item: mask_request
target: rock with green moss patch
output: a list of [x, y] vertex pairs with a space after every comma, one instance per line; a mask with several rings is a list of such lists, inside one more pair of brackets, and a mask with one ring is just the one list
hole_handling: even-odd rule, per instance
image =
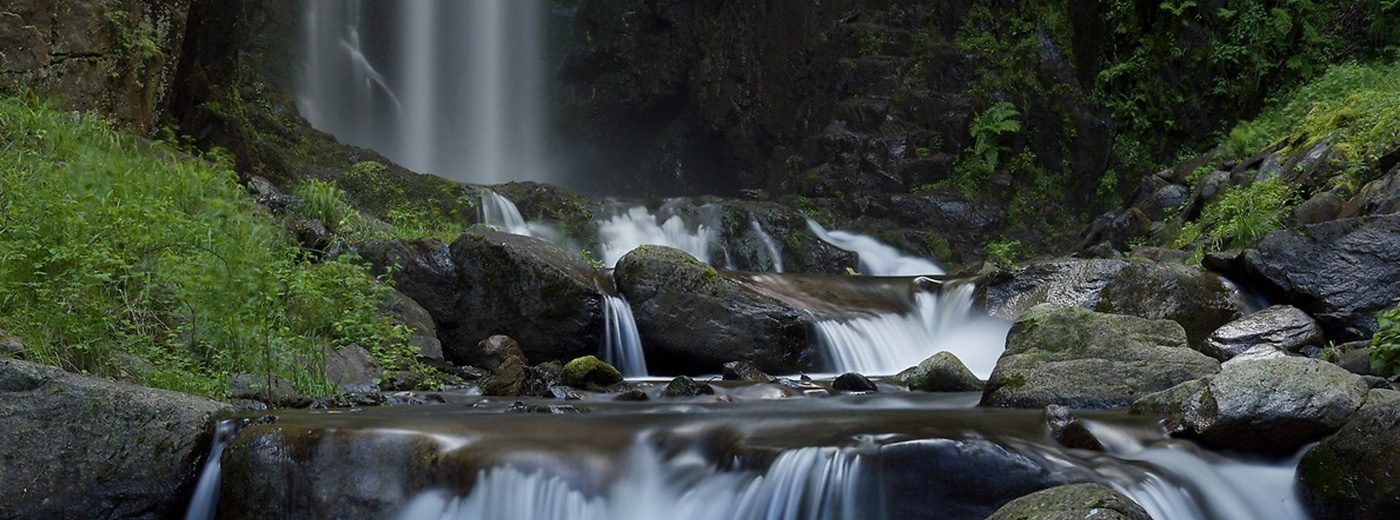
[[642, 342], [646, 346], [649, 367], [659, 371], [686, 374], [718, 373], [726, 362], [750, 361], [764, 371], [776, 373], [795, 373], [809, 368], [815, 359], [808, 342], [809, 316], [775, 297], [757, 290], [746, 278], [721, 273], [680, 250], [661, 246], [646, 246], [632, 251], [619, 261], [615, 273], [619, 290], [632, 305]]
[[573, 360], [566, 364], [561, 375], [563, 383], [572, 387], [586, 389], [596, 389], [609, 387], [624, 381], [623, 376], [616, 368], [595, 356], [584, 356]]
[[1011, 501], [991, 515], [989, 520], [1152, 520], [1146, 511], [1134, 501], [1109, 487], [1101, 484], [1083, 483], [1055, 487], [1034, 493]]
[[1277, 357], [1226, 362], [1218, 374], [1182, 384], [1158, 395], [1148, 396], [1134, 406], [1137, 411], [1162, 413], [1167, 430], [1174, 435], [1190, 437], [1214, 446], [1241, 450], [1288, 454], [1335, 431], [1344, 424], [1361, 405], [1368, 390], [1367, 384], [1360, 378], [1342, 368], [1323, 361], [1294, 357]]
[[1400, 458], [1400, 392], [1389, 390], [1371, 390], [1367, 395], [1366, 402], [1336, 434], [1324, 440], [1304, 455], [1297, 472], [1300, 491], [1315, 520], [1374, 519], [1393, 518], [1400, 509], [1400, 481], [1396, 473]]
[[916, 366], [900, 374], [897, 379], [907, 385], [910, 390], [930, 392], [968, 392], [983, 390], [983, 382], [951, 352], [940, 352], [921, 362]]
[[1009, 334], [1006, 348], [986, 385], [982, 400], [983, 406], [1035, 408], [1056, 404], [1077, 408], [1107, 408], [1124, 406], [1145, 395], [1167, 389], [1182, 382], [1215, 373], [1219, 368], [1218, 362], [1189, 348], [1181, 326], [1168, 320], [1148, 320], [1131, 316], [1104, 314], [1078, 308], [1044, 304], [1031, 309], [1016, 322]]

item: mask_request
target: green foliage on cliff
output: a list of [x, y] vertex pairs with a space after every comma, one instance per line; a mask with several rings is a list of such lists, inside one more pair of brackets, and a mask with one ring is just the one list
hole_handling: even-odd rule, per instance
[[1378, 330], [1372, 341], [1374, 347], [1370, 360], [1373, 369], [1388, 377], [1400, 375], [1400, 305], [1378, 314]]
[[973, 194], [984, 181], [996, 171], [1001, 161], [1002, 154], [1009, 151], [1002, 141], [1004, 136], [1021, 131], [1020, 113], [1012, 103], [1001, 102], [992, 105], [974, 118], [968, 128], [974, 144], [966, 150], [957, 163], [951, 183], [966, 194]]
[[239, 373], [268, 374], [292, 381], [301, 392], [323, 395], [334, 391], [320, 369], [326, 350], [355, 343], [369, 349], [389, 371], [415, 369], [406, 331], [375, 311], [386, 287], [374, 279], [363, 266], [343, 258], [316, 264], [306, 261], [275, 220], [257, 208], [240, 187], [228, 162], [190, 157], [167, 146], [130, 137], [89, 116], [57, 112], [35, 102], [0, 98], [0, 226], [0, 327], [25, 339], [31, 359], [78, 371], [209, 396], [222, 396], [227, 379]]

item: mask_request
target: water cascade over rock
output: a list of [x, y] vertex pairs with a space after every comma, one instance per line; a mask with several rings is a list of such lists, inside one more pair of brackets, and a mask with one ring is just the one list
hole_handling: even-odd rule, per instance
[[626, 209], [599, 223], [599, 242], [604, 263], [609, 267], [615, 266], [624, 255], [642, 245], [662, 245], [682, 250], [704, 263], [712, 263], [711, 251], [717, 237], [717, 230], [705, 223], [688, 224], [681, 216], [673, 215], [663, 218], [639, 206]]
[[491, 190], [484, 190], [481, 195], [480, 206], [481, 220], [483, 224], [499, 231], [517, 235], [534, 236], [530, 226], [526, 221], [515, 204], [510, 200]]
[[550, 180], [543, 144], [544, 107], [543, 16], [548, 3], [544, 0], [419, 0], [400, 2], [378, 2], [367, 0], [301, 0], [302, 28], [299, 69], [295, 89], [299, 111], [312, 125], [349, 144], [372, 148], [409, 169], [474, 183], [495, 183], [511, 180]]
[[620, 296], [604, 294], [604, 310], [605, 328], [603, 353], [605, 361], [615, 366], [627, 377], [641, 377], [648, 376], [645, 357], [633, 312], [627, 301]]

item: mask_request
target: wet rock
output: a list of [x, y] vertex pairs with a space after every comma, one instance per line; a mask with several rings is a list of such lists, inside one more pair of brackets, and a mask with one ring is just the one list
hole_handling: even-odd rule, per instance
[[1224, 267], [1236, 269], [1231, 278], [1262, 290], [1273, 300], [1297, 306], [1315, 318], [1330, 338], [1340, 340], [1369, 338], [1376, 332], [1376, 313], [1393, 305], [1395, 295], [1400, 294], [1400, 215], [1383, 216], [1334, 221], [1269, 234], [1252, 249], [1246, 250], [1238, 260]]
[[564, 366], [561, 377], [563, 383], [574, 388], [587, 389], [596, 389], [605, 388], [623, 382], [623, 377], [617, 369], [594, 356], [585, 356], [571, 361]]
[[661, 373], [697, 374], [718, 372], [724, 363], [737, 360], [751, 362], [764, 371], [795, 373], [805, 369], [814, 362], [808, 339], [808, 315], [754, 288], [747, 278], [721, 273], [677, 249], [657, 246], [643, 246], [629, 253], [618, 262], [615, 276], [619, 290], [631, 303], [642, 341], [647, 348], [648, 366]]
[[983, 382], [952, 353], [943, 351], [922, 361], [919, 365], [899, 375], [897, 379], [907, 385], [910, 390], [930, 392], [962, 392], [979, 391], [983, 389]]
[[1262, 344], [1254, 346], [1222, 363], [1222, 365], [1231, 363], [1235, 363], [1252, 360], [1279, 358], [1288, 357], [1288, 354], [1271, 345]]
[[1373, 349], [1367, 341], [1341, 345], [1336, 349], [1340, 352], [1337, 356], [1336, 364], [1355, 374], [1364, 376], [1368, 375], [1377, 376], [1383, 375], [1373, 369], [1370, 359]]
[[445, 359], [442, 350], [441, 343], [437, 336], [437, 329], [430, 313], [414, 300], [398, 290], [388, 290], [380, 306], [381, 312], [389, 315], [394, 322], [407, 327], [413, 332], [408, 342], [416, 348], [418, 360], [437, 366], [443, 365]]
[[722, 367], [722, 378], [727, 381], [733, 381], [756, 382], [766, 383], [772, 381], [772, 377], [761, 370], [753, 363], [741, 361], [727, 362]]
[[244, 399], [261, 401], [275, 406], [286, 407], [293, 407], [305, 399], [297, 393], [291, 382], [275, 377], [270, 379], [263, 375], [251, 374], [237, 374], [227, 382], [227, 395], [233, 399]]
[[324, 361], [327, 378], [343, 392], [348, 393], [361, 393], [377, 391], [377, 383], [383, 375], [383, 371], [366, 350], [358, 345], [352, 344], [336, 349], [331, 349], [326, 354]]
[[878, 392], [878, 386], [867, 377], [861, 374], [852, 372], [843, 374], [837, 377], [833, 382], [832, 388], [839, 391], [852, 392]]
[[1056, 405], [1050, 405], [1045, 408], [1043, 416], [1051, 438], [1061, 445], [1068, 448], [1097, 451], [1106, 451], [1103, 445], [1067, 407]]
[[1400, 505], [1400, 479], [1396, 478], [1396, 464], [1400, 459], [1400, 392], [1389, 390], [1372, 390], [1367, 394], [1365, 403], [1339, 431], [1308, 451], [1302, 459], [1297, 472], [1300, 493], [1316, 520], [1375, 519], [1393, 518]]
[[599, 274], [577, 256], [543, 240], [485, 230], [468, 232], [451, 245], [450, 250], [460, 289], [455, 308], [438, 322], [444, 348], [450, 359], [465, 359], [471, 348], [490, 336], [504, 334], [517, 340], [529, 361], [537, 363], [557, 359], [573, 359], [596, 351], [603, 335], [603, 314]]
[[16, 360], [0, 359], [0, 446], [0, 515], [9, 518], [152, 518], [182, 516], [188, 498], [184, 493], [193, 488], [215, 416], [232, 411], [227, 405], [199, 397], [119, 383], [66, 373], [55, 368]]
[[991, 315], [1003, 319], [1014, 320], [1037, 304], [1048, 303], [1086, 308], [1092, 308], [1098, 303], [1100, 294], [1108, 284], [1129, 262], [1124, 260], [1108, 259], [1063, 259], [1054, 261], [1036, 262], [1014, 269], [993, 271], [979, 277], [976, 281], [975, 301]]
[[698, 383], [689, 376], [679, 376], [672, 379], [663, 391], [663, 396], [672, 398], [685, 397], [693, 397], [701, 395], [711, 395], [715, 393], [711, 385]]
[[356, 253], [369, 262], [377, 275], [389, 275], [394, 282], [395, 289], [410, 298], [428, 312], [435, 324], [441, 324], [450, 319], [459, 297], [460, 286], [454, 264], [447, 245], [434, 240], [402, 241], [372, 241], [355, 247]]
[[1349, 218], [1370, 215], [1384, 215], [1400, 212], [1400, 168], [1395, 168], [1390, 170], [1388, 174], [1381, 178], [1368, 183], [1350, 200], [1344, 205], [1339, 214], [1339, 218]]
[[1190, 345], [1201, 345], [1209, 335], [1221, 326], [1239, 317], [1241, 312], [1230, 290], [1217, 275], [1196, 267], [1170, 263], [1131, 262], [1113, 276], [1105, 286], [1094, 308], [1098, 312], [1129, 315], [1149, 319], [1167, 319], [1178, 323], [1185, 329]]
[[550, 389], [559, 386], [566, 386], [563, 379], [564, 364], [558, 361], [550, 361], [527, 368], [527, 395], [547, 397], [554, 395]]
[[984, 519], [1002, 505], [1033, 492], [1067, 483], [1062, 475], [1054, 473], [1027, 457], [985, 440], [930, 439], [892, 444], [882, 447], [872, 466], [885, 476], [880, 483], [880, 490], [890, 508], [886, 513], [888, 518]]
[[1148, 204], [1143, 210], [1151, 220], [1160, 220], [1190, 201], [1191, 191], [1185, 186], [1177, 184], [1169, 184], [1159, 188], [1152, 194]]
[[1170, 433], [1197, 439], [1207, 444], [1226, 448], [1273, 453], [1288, 453], [1331, 433], [1345, 423], [1363, 402], [1368, 387], [1360, 378], [1330, 363], [1303, 358], [1289, 357], [1226, 363], [1218, 374], [1168, 390], [1162, 395], [1150, 396], [1134, 408], [1140, 411], [1156, 411], [1165, 415], [1165, 425]]
[[1222, 361], [1226, 361], [1255, 347], [1264, 346], [1287, 352], [1298, 352], [1306, 345], [1321, 345], [1323, 338], [1322, 331], [1315, 321], [1302, 310], [1290, 306], [1275, 306], [1228, 323], [1212, 333], [1202, 346], [1202, 352]]
[[1006, 350], [998, 361], [982, 397], [982, 406], [1033, 408], [1056, 404], [1077, 408], [1107, 408], [1125, 406], [1141, 397], [1218, 371], [1218, 362], [1189, 348], [1181, 326], [1168, 320], [1148, 320], [1131, 316], [1104, 314], [1077, 308], [1046, 304], [1033, 308], [1017, 321], [1009, 333]]
[[557, 385], [549, 387], [549, 397], [561, 400], [581, 400], [582, 396], [570, 387], [562, 385]]
[[1194, 219], [1198, 217], [1206, 204], [1220, 194], [1223, 188], [1227, 186], [1231, 178], [1231, 173], [1217, 170], [1209, 174], [1198, 183], [1184, 214], [1187, 219]]
[[512, 356], [505, 358], [499, 366], [486, 378], [482, 381], [481, 386], [483, 395], [492, 396], [522, 396], [527, 395], [527, 366], [522, 358]]
[[996, 511], [987, 520], [1152, 520], [1147, 512], [1133, 500], [1105, 485], [1094, 483], [1083, 483], [1056, 487], [1037, 492], [1014, 500]]
[[650, 401], [650, 396], [644, 391], [636, 388], [623, 391], [613, 398], [615, 401], [638, 402]]
[[1294, 219], [1298, 224], [1305, 225], [1317, 224], [1335, 219], [1341, 212], [1344, 200], [1334, 192], [1327, 191], [1319, 193], [1311, 198], [1295, 207], [1292, 212]]
[[508, 336], [500, 335], [495, 335], [478, 342], [464, 357], [473, 365], [489, 370], [495, 370], [511, 358], [517, 358], [524, 364], [526, 357], [518, 342]]
[[1389, 390], [1393, 388], [1389, 380], [1382, 377], [1366, 375], [1364, 376], [1360, 376], [1369, 389], [1384, 389]]

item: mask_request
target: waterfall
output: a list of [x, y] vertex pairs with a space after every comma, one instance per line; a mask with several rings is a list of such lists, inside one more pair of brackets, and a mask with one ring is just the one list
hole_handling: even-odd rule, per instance
[[764, 472], [719, 470], [714, 465], [697, 461], [698, 453], [668, 459], [644, 443], [631, 449], [618, 478], [599, 493], [591, 494], [576, 488], [569, 480], [541, 471], [529, 471], [507, 466], [479, 471], [473, 489], [466, 497], [452, 497], [441, 491], [423, 493], [398, 515], [403, 520], [440, 519], [444, 520], [493, 519], [586, 520], [613, 520], [675, 518], [694, 520], [823, 520], [880, 518], [879, 509], [871, 504], [872, 486], [866, 480], [861, 455], [851, 448], [801, 448], [782, 452]]
[[217, 424], [207, 459], [204, 467], [201, 471], [197, 486], [185, 516], [185, 520], [212, 520], [217, 506], [221, 476], [221, 460], [224, 449], [228, 442], [232, 440], [237, 429], [236, 421], [224, 420]]
[[837, 230], [828, 231], [815, 221], [808, 219], [807, 223], [811, 231], [822, 240], [840, 249], [856, 253], [859, 258], [860, 273], [872, 276], [906, 276], [939, 275], [946, 273], [941, 267], [929, 260], [905, 255], [893, 247], [868, 236]]
[[658, 217], [643, 207], [634, 207], [599, 223], [599, 241], [604, 263], [611, 268], [627, 253], [642, 245], [659, 245], [673, 247], [685, 251], [704, 263], [711, 263], [711, 246], [717, 238], [716, 230], [704, 224], [698, 224], [693, 231], [680, 216], [671, 216], [663, 222], [658, 222]]
[[481, 194], [480, 207], [481, 221], [487, 226], [500, 231], [512, 234], [527, 236], [533, 236], [532, 230], [523, 217], [515, 204], [508, 199], [490, 190], [483, 190]]
[[390, 2], [363, 0], [302, 0], [301, 64], [295, 90], [299, 110], [312, 125], [349, 144], [372, 148], [399, 164], [416, 171], [431, 172], [460, 181], [490, 184], [514, 180], [551, 180], [544, 159], [543, 127], [546, 123], [542, 26], [547, 0], [417, 0]]
[[768, 233], [763, 228], [757, 219], [751, 218], [750, 223], [751, 229], [765, 246], [768, 253], [773, 272], [780, 273], [784, 271], [781, 251], [775, 239]]
[[626, 300], [619, 296], [604, 294], [604, 308], [605, 330], [603, 351], [605, 360], [619, 369], [627, 377], [644, 377], [648, 375], [644, 354], [636, 323], [630, 306]]

